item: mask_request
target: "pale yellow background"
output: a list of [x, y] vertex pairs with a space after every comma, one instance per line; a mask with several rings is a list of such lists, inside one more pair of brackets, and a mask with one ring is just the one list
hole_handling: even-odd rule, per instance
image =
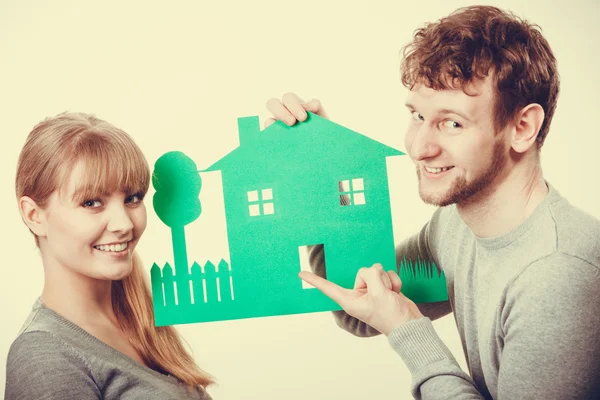
[[[399, 50], [417, 27], [472, 2], [448, 1], [423, 1], [404, 4], [399, 1], [350, 2], [346, 1], [210, 1], [147, 2], [3, 1], [0, 6], [0, 147], [3, 274], [0, 280], [1, 327], [0, 338], [0, 390], [4, 390], [6, 353], [42, 286], [42, 267], [32, 238], [18, 216], [14, 194], [14, 172], [18, 154], [28, 131], [43, 118], [66, 110], [91, 112], [128, 131], [140, 145], [151, 164], [166, 150], [183, 150], [197, 162], [199, 168], [206, 167], [238, 145], [236, 117], [254, 115], [266, 118], [265, 101], [291, 90], [306, 98], [320, 97], [334, 121], [404, 151], [403, 134], [409, 115], [402, 106], [406, 92], [399, 82]], [[408, 399], [411, 376], [383, 337], [359, 340], [338, 328], [329, 313], [322, 313], [181, 326], [181, 331], [191, 347], [200, 366], [216, 376], [220, 385], [210, 390], [215, 399]], [[506, 0], [496, 3], [540, 24], [559, 61], [562, 84], [557, 114], [542, 154], [545, 175], [572, 203], [600, 218], [599, 104], [598, 2], [581, 0], [562, 2]], [[390, 163], [396, 241], [418, 230], [434, 210], [419, 201], [415, 173], [407, 156]], [[206, 175], [201, 196], [205, 213], [188, 230], [188, 246], [193, 258], [218, 259], [227, 251], [222, 213], [219, 209], [218, 177]], [[163, 262], [172, 259], [168, 229], [154, 216], [148, 196], [149, 227], [138, 248], [149, 269], [151, 261]], [[458, 335], [451, 315], [433, 324], [465, 368]]]

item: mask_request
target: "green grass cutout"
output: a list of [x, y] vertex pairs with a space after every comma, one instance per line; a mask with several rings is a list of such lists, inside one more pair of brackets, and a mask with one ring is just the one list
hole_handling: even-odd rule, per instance
[[438, 270], [436, 264], [430, 261], [422, 260], [418, 258], [415, 262], [408, 260], [404, 257], [399, 266], [397, 271], [402, 282], [402, 293], [416, 303], [421, 303], [434, 302], [448, 300], [446, 277], [442, 269]]

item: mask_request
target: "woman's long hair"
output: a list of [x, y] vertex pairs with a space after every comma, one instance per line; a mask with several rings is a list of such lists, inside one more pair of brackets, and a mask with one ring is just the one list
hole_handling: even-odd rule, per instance
[[[97, 198], [99, 194], [121, 190], [125, 193], [147, 193], [150, 180], [150, 171], [147, 161], [139, 148], [127, 133], [94, 116], [81, 113], [63, 113], [38, 123], [30, 133], [19, 157], [16, 175], [16, 191], [17, 199], [27, 195], [42, 209], [46, 207], [49, 197], [57, 190], [62, 190], [61, 186], [76, 163], [82, 162], [84, 169], [84, 179], [79, 183], [80, 199]], [[184, 347], [176, 330], [171, 326], [155, 327], [153, 305], [148, 282], [138, 255], [134, 250], [131, 274], [123, 279], [112, 283], [112, 305], [122, 331], [149, 367], [162, 373], [171, 375], [193, 388], [206, 387], [214, 382], [211, 376], [199, 368]], [[34, 235], [36, 243], [39, 247], [38, 237]]]

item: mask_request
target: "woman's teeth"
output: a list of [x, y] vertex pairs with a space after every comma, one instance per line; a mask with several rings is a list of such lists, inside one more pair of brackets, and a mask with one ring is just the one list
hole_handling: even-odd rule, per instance
[[128, 243], [121, 243], [123, 244], [110, 245], [106, 245], [92, 246], [96, 249], [101, 250], [99, 251], [115, 252], [119, 252], [125, 250], [127, 247]]
[[449, 167], [435, 168], [425, 167], [426, 171], [430, 173], [437, 174], [448, 170], [452, 168], [453, 167]]

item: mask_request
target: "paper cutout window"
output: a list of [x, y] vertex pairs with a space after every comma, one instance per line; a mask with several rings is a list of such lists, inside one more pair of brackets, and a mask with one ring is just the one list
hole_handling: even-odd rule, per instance
[[340, 203], [342, 206], [355, 205], [362, 205], [366, 204], [365, 198], [364, 187], [364, 182], [363, 178], [357, 178], [350, 180], [344, 180], [339, 182], [340, 198]]
[[249, 215], [251, 216], [270, 215], [274, 214], [274, 208], [272, 188], [267, 189], [248, 191], [247, 193], [249, 205]]

